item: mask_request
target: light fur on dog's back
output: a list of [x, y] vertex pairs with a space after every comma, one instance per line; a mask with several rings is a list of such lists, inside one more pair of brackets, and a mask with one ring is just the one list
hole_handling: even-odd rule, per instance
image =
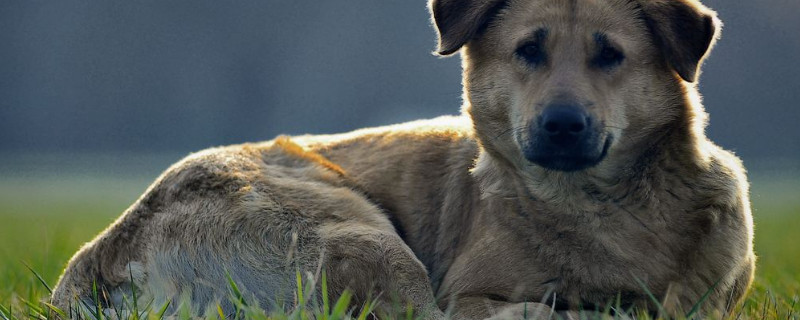
[[[465, 95], [464, 115], [328, 136], [281, 137], [271, 142], [211, 149], [189, 157], [166, 171], [122, 217], [72, 258], [53, 295], [53, 304], [63, 308], [90, 295], [93, 280], [109, 291], [108, 306], [133, 290], [162, 302], [187, 293], [200, 310], [216, 301], [228, 312], [227, 275], [240, 284], [247, 296], [268, 308], [290, 308], [294, 293], [292, 285], [296, 271], [316, 277], [326, 269], [333, 296], [352, 289], [356, 305], [376, 293], [388, 309], [393, 299], [410, 304], [429, 318], [443, 318], [446, 310], [455, 319], [546, 317], [551, 307], [567, 317], [615, 303], [677, 317], [697, 308], [703, 316], [723, 315], [742, 299], [752, 281], [755, 260], [747, 178], [739, 160], [704, 137], [706, 119], [696, 86], [700, 65], [718, 36], [720, 24], [713, 11], [692, 0], [523, 1], [433, 0], [430, 4], [440, 41], [439, 54], [462, 53]], [[555, 150], [542, 118], [553, 109], [574, 111], [587, 119], [585, 130], [593, 130], [578, 158], [543, 154], [540, 150]]]

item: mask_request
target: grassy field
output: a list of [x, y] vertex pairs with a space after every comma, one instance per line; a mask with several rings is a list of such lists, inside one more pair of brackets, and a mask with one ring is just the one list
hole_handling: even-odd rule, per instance
[[[47, 283], [53, 285], [69, 257], [86, 241], [90, 239], [111, 222], [140, 194], [157, 173], [151, 169], [138, 177], [114, 177], [98, 178], [92, 174], [28, 176], [17, 173], [7, 173], [0, 177], [0, 305], [6, 310], [10, 308], [20, 317], [26, 317], [30, 312], [23, 301], [41, 301], [48, 295], [45, 288], [27, 266], [37, 271]], [[753, 181], [752, 195], [756, 229], [756, 250], [759, 257], [756, 281], [739, 317], [757, 319], [800, 319], [800, 303], [796, 303], [800, 292], [800, 207], [800, 180], [784, 176], [756, 175]], [[4, 317], [0, 311], [0, 320]]]

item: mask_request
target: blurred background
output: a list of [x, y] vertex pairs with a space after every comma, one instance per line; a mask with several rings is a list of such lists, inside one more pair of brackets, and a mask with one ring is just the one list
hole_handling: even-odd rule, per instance
[[[278, 134], [331, 133], [458, 112], [461, 92], [459, 58], [441, 59], [431, 55], [436, 39], [423, 1], [155, 1], [10, 1], [0, 3], [0, 156], [4, 160], [22, 155], [149, 154], [182, 154], [210, 146], [268, 139]], [[734, 1], [710, 0], [704, 2], [718, 11], [725, 24], [722, 39], [705, 66], [700, 88], [712, 120], [707, 132], [712, 139], [741, 156], [748, 164], [763, 161], [795, 166], [800, 154], [800, 0]]]
[[[0, 225], [0, 257], [13, 257], [39, 267], [51, 282], [78, 244], [89, 239], [134, 201], [159, 172], [188, 153], [212, 146], [270, 139], [278, 134], [331, 133], [459, 112], [461, 97], [459, 58], [442, 59], [432, 56], [436, 37], [423, 0], [276, 1], [164, 0], [114, 1], [74, 1], [0, 0]], [[710, 117], [708, 135], [719, 144], [736, 152], [750, 169], [757, 222], [800, 229], [796, 216], [800, 207], [800, 6], [800, 0], [727, 1], [705, 0], [725, 22], [722, 39], [706, 63], [700, 85]], [[24, 269], [0, 263], [0, 275], [17, 282], [32, 281]], [[789, 241], [800, 240], [795, 234], [778, 233]], [[800, 263], [777, 266], [792, 271]], [[769, 252], [768, 243], [759, 252]]]

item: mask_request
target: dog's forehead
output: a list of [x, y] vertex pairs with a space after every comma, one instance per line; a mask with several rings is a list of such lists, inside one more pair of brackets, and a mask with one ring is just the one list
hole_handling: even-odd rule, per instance
[[521, 37], [533, 30], [541, 28], [552, 29], [548, 31], [569, 34], [604, 32], [624, 38], [638, 38], [646, 34], [646, 26], [641, 18], [639, 4], [634, 0], [512, 0], [508, 4], [503, 20], [510, 22], [504, 25], [513, 28], [512, 34], [516, 33]]

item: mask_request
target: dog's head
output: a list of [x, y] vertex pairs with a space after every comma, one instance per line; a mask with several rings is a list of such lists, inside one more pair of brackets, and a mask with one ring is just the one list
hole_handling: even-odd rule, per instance
[[460, 50], [464, 61], [464, 81], [468, 111], [475, 123], [476, 133], [486, 151], [522, 166], [536, 165], [550, 170], [575, 171], [591, 168], [604, 160], [607, 154], [631, 144], [687, 112], [681, 109], [689, 92], [693, 92], [700, 64], [717, 36], [719, 23], [714, 13], [694, 0], [431, 0], [430, 7], [439, 36], [438, 54], [449, 55]]

